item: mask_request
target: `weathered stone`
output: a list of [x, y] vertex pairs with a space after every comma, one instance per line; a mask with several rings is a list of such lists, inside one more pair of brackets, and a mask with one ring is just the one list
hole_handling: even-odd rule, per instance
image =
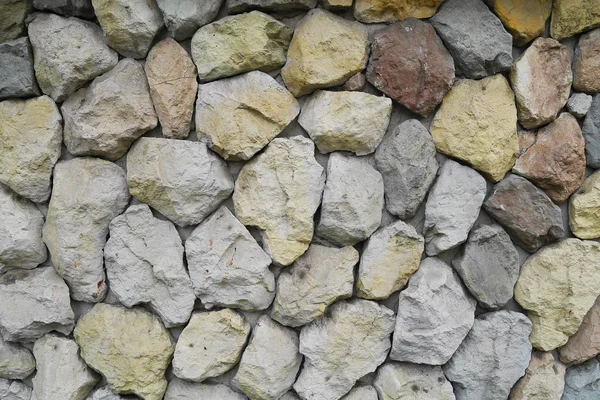
[[356, 299], [348, 301], [338, 302], [330, 307], [328, 314], [303, 327], [300, 334], [300, 351], [305, 357], [304, 366], [294, 386], [297, 393], [305, 400], [336, 400], [348, 392], [359, 378], [375, 370], [385, 360], [390, 347], [390, 335], [393, 330], [394, 320], [394, 313], [386, 307], [371, 301]]
[[0, 160], [0, 181], [22, 196], [39, 203], [47, 201], [50, 195], [52, 170], [60, 155], [62, 139], [62, 117], [55, 103], [47, 95], [27, 100], [7, 100], [0, 103], [0, 152], [2, 156]]
[[18, 269], [9, 271], [0, 276], [0, 321], [0, 333], [6, 341], [33, 341], [51, 331], [56, 330], [66, 335], [71, 332], [74, 322], [74, 314], [71, 308], [68, 287], [52, 267], [29, 270]]
[[353, 292], [354, 272], [354, 266], [359, 262], [359, 254], [354, 248], [349, 246], [339, 249], [312, 244], [304, 254], [298, 258], [290, 268], [282, 271], [278, 278], [276, 295], [272, 311], [272, 318], [281, 323], [288, 326], [300, 326], [308, 323], [323, 314], [328, 306], [336, 301], [351, 297]]
[[118, 54], [107, 46], [104, 38], [102, 29], [93, 23], [75, 18], [67, 18], [47, 13], [49, 14], [36, 14], [35, 18], [28, 26], [28, 34], [33, 48], [34, 64], [37, 81], [43, 93], [47, 94], [57, 102], [61, 102], [90, 80], [108, 71], [118, 63]]
[[353, 0], [321, 0], [321, 4], [322, 4], [324, 8], [335, 11], [343, 11], [352, 8], [353, 2]]
[[517, 131], [518, 138], [519, 142], [519, 156], [525, 153], [529, 147], [530, 147], [535, 143], [536, 139], [536, 132], [533, 130], [526, 130], [518, 126]]
[[33, 7], [39, 10], [48, 11], [67, 16], [74, 16], [89, 19], [93, 19], [95, 15], [91, 0], [33, 0]]
[[101, 302], [107, 291], [103, 259], [103, 251], [111, 220], [124, 211], [130, 198], [124, 172], [119, 166], [104, 160], [85, 157], [59, 162], [54, 169], [53, 191], [43, 232], [43, 238], [49, 250], [55, 268], [69, 286], [73, 299], [81, 301], [92, 302]]
[[365, 73], [359, 72], [350, 77], [342, 86], [342, 90], [347, 91], [359, 91], [359, 92], [363, 90], [366, 84], [366, 78]]
[[157, 316], [140, 308], [128, 309], [122, 307], [105, 304], [96, 304], [93, 309], [79, 319], [74, 331], [74, 337], [80, 348], [81, 356], [89, 366], [103, 375], [112, 391], [126, 394], [133, 393], [146, 400], [161, 400], [168, 384], [163, 374], [170, 362], [173, 351], [172, 338]]
[[374, 86], [415, 113], [425, 116], [431, 114], [442, 100], [443, 96], [452, 86], [455, 75], [453, 59], [431, 25], [416, 19], [409, 19], [379, 31], [375, 36], [372, 45], [372, 51], [367, 72], [367, 78]]
[[157, 125], [157, 116], [154, 110], [144, 69], [138, 62], [132, 59], [123, 59], [112, 70], [97, 78], [86, 88], [80, 89], [63, 103], [61, 110], [65, 120], [64, 135], [64, 142], [70, 154], [77, 155], [99, 156], [112, 160], [116, 160], [124, 155], [135, 140]]
[[286, 58], [286, 54], [293, 32], [290, 28], [268, 15], [258, 11], [224, 18], [202, 27], [194, 34], [191, 44], [192, 57], [197, 67], [200, 81], [205, 82], [217, 79], [255, 70], [268, 71], [276, 69], [284, 65]]
[[204, 144], [196, 142], [155, 138], [141, 138], [132, 147], [127, 156], [127, 181], [132, 195], [161, 213], [177, 224], [183, 226], [197, 224], [218, 207], [220, 203], [229, 197], [233, 189], [233, 179], [223, 160], [208, 150]]
[[138, 58], [144, 58], [147, 54], [155, 37], [164, 25], [162, 16], [155, 0], [91, 0], [99, 23], [105, 33], [107, 43], [125, 57]]
[[377, 392], [373, 386], [355, 386], [347, 395], [343, 396], [340, 400], [378, 400]]
[[500, 181], [512, 167], [519, 152], [518, 139], [516, 132], [517, 116], [513, 93], [507, 81], [501, 74], [479, 80], [460, 80], [446, 95], [432, 123], [430, 131], [438, 151], [468, 163], [494, 182]]
[[552, 16], [550, 27], [550, 33], [553, 38], [560, 40], [574, 35], [580, 32], [591, 29], [600, 25], [600, 2], [597, 0], [554, 0]]
[[573, 60], [573, 86], [575, 90], [587, 93], [594, 94], [600, 92], [600, 29], [595, 29], [580, 36]]
[[195, 229], [185, 243], [189, 272], [196, 295], [202, 302], [204, 306], [209, 309], [215, 306], [238, 308], [249, 311], [253, 311], [266, 309], [273, 302], [275, 287], [275, 281], [273, 273], [269, 269], [272, 260], [264, 252], [249, 232], [225, 206], [221, 206], [218, 210], [199, 225]]
[[539, 36], [543, 34], [545, 30], [546, 22], [550, 16], [552, 9], [552, 0], [492, 0], [488, 3], [508, 31], [512, 34], [515, 45], [520, 46], [524, 46]]
[[361, 71], [365, 68], [368, 56], [368, 43], [366, 30], [357, 24], [346, 20], [322, 9], [316, 9], [310, 11], [297, 25], [288, 51], [286, 64], [281, 71], [281, 75], [288, 89], [297, 97], [311, 93], [316, 89], [330, 87], [341, 84], [356, 73]]
[[233, 368], [239, 361], [251, 329], [250, 324], [239, 314], [229, 309], [225, 309], [218, 311], [192, 314], [190, 321], [179, 337], [175, 350], [173, 361], [173, 372], [179, 378], [191, 381], [200, 382], [208, 378], [219, 376]]
[[293, 137], [289, 139], [279, 138], [272, 141], [263, 152], [244, 165], [235, 183], [233, 201], [237, 217], [243, 224], [257, 227], [261, 231], [264, 249], [276, 264], [288, 265], [305, 252], [313, 236], [313, 216], [319, 206], [325, 182], [325, 174], [323, 168], [314, 160], [314, 142], [302, 137]]
[[189, 382], [175, 378], [169, 382], [169, 385], [165, 394], [164, 400], [182, 400], [207, 399], [230, 400], [248, 400], [245, 396], [232, 390], [232, 389], [225, 385], [221, 384], [209, 384]]
[[600, 238], [600, 170], [586, 179], [579, 191], [571, 197], [569, 205], [569, 222], [571, 230], [576, 236], [582, 239], [591, 239]]
[[598, 297], [593, 305], [585, 316], [579, 328], [575, 334], [569, 338], [567, 343], [559, 349], [560, 359], [564, 364], [580, 364], [600, 354], [600, 335], [597, 334], [598, 327], [600, 326], [600, 297]]
[[564, 386], [565, 366], [554, 358], [553, 354], [549, 352], [542, 353], [534, 351], [527, 369], [524, 376], [518, 381], [511, 391], [509, 400], [543, 399], [546, 400], [561, 400], [563, 392]]
[[33, 373], [36, 368], [36, 362], [32, 354], [29, 350], [18, 343], [15, 343], [4, 341], [0, 334], [0, 378], [11, 379], [24, 379]]
[[434, 15], [440, 5], [445, 0], [402, 0], [390, 2], [385, 0], [356, 0], [354, 11], [354, 17], [358, 20], [364, 23], [392, 23], [410, 18], [428, 18]]
[[388, 297], [394, 292], [404, 288], [409, 278], [418, 268], [424, 248], [424, 238], [411, 226], [401, 221], [397, 221], [379, 229], [368, 239], [364, 246], [358, 272], [357, 289], [357, 296], [368, 299], [384, 299]]
[[594, 400], [598, 398], [598, 394], [600, 391], [600, 365], [597, 359], [592, 359], [583, 364], [568, 368], [565, 377], [565, 386], [562, 400]]
[[446, 0], [438, 12], [429, 20], [432, 24], [452, 55], [457, 65], [467, 78], [478, 79], [509, 69], [512, 63], [512, 37], [505, 29], [498, 17], [492, 13], [481, 0]]
[[135, 400], [130, 396], [120, 396], [113, 393], [107, 386], [104, 386], [96, 390], [85, 400]]
[[33, 67], [33, 55], [31, 46], [27, 38], [21, 38], [9, 41], [0, 44], [0, 100], [19, 97], [29, 97], [39, 95], [40, 91], [37, 84]]
[[233, 160], [248, 160], [265, 146], [280, 133], [301, 111], [297, 101], [287, 90], [268, 74], [258, 71], [254, 71], [246, 74], [201, 85], [198, 91], [198, 100], [196, 104], [196, 128], [199, 140], [206, 142], [209, 147], [226, 159]]
[[586, 116], [590, 108], [592, 103], [593, 97], [584, 93], [574, 93], [569, 99], [567, 103], [567, 107], [569, 112], [573, 115], [578, 118], [582, 118]]
[[30, 400], [31, 396], [32, 389], [21, 381], [11, 381], [4, 379], [0, 378], [0, 400]]
[[386, 363], [378, 370], [374, 385], [379, 395], [379, 400], [423, 400], [427, 399], [446, 400], [455, 400], [452, 386], [443, 373], [442, 369], [438, 366], [433, 366], [404, 363]]
[[600, 94], [597, 94], [593, 99], [592, 104], [584, 122], [582, 129], [582, 133], [585, 139], [586, 159], [587, 165], [592, 168], [596, 169], [600, 168]]
[[25, 27], [25, 19], [30, 11], [31, 9], [31, 0], [3, 0], [0, 4], [0, 13], [2, 17], [0, 20], [0, 42], [2, 42], [15, 39], [22, 35]]
[[388, 98], [360, 92], [347, 92], [317, 91], [305, 102], [298, 121], [314, 141], [321, 153], [326, 153], [339, 150], [346, 151], [351, 151], [358, 155], [364, 155], [374, 152], [384, 136], [389, 123], [392, 109], [392, 101]]
[[156, 0], [158, 6], [163, 16], [165, 24], [175, 40], [181, 41], [191, 37], [201, 27], [209, 23], [215, 19], [224, 0], [206, 0], [199, 2], [195, 0]]
[[502, 400], [507, 399], [511, 388], [524, 374], [530, 360], [532, 348], [528, 338], [531, 331], [531, 322], [522, 314], [512, 311], [502, 310], [481, 315], [476, 318], [473, 327], [450, 361], [442, 367], [447, 378], [454, 383], [455, 394], [457, 399], [473, 399]]
[[317, 6], [317, 0], [227, 0], [226, 3], [228, 13], [237, 13], [247, 11], [254, 9], [261, 9], [276, 12], [290, 12], [307, 10]]
[[279, 400], [301, 400], [293, 391], [289, 391], [280, 398]]

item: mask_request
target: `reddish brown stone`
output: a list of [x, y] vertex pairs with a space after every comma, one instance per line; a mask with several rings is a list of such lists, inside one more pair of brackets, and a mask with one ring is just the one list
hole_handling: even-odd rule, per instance
[[367, 72], [367, 80], [377, 88], [412, 111], [423, 116], [431, 114], [442, 99], [444, 95], [452, 86], [455, 75], [453, 59], [430, 24], [411, 18], [384, 29], [376, 34], [372, 46], [372, 53]]
[[578, 91], [592, 94], [600, 92], [600, 28], [581, 35], [575, 53], [573, 64], [573, 75], [574, 73], [573, 87]]
[[519, 143], [519, 155], [523, 154], [535, 143], [536, 137], [535, 131], [522, 129], [521, 127], [517, 127], [517, 132]]
[[346, 91], [362, 91], [366, 83], [366, 78], [364, 74], [365, 73], [359, 72], [351, 77], [343, 84], [342, 89]]
[[559, 351], [561, 361], [566, 364], [580, 364], [600, 354], [600, 296], [586, 315], [578, 330]]

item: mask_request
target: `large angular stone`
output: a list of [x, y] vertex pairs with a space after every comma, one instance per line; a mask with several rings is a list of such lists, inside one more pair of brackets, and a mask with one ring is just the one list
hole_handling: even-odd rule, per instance
[[585, 139], [586, 159], [587, 165], [592, 168], [596, 169], [600, 168], [600, 94], [597, 94], [593, 99], [592, 103], [585, 120], [582, 129], [582, 133]]
[[297, 97], [311, 93], [316, 89], [340, 85], [353, 75], [365, 68], [368, 56], [368, 45], [367, 34], [364, 28], [355, 23], [346, 20], [322, 9], [311, 10], [297, 25], [289, 49], [286, 63], [281, 71], [281, 75], [288, 89]]
[[542, 353], [534, 351], [527, 369], [524, 376], [520, 379], [512, 389], [510, 395], [509, 400], [541, 399], [547, 400], [561, 400], [564, 388], [565, 366], [554, 358], [553, 354], [549, 352]]
[[224, 18], [200, 28], [193, 36], [191, 44], [192, 56], [197, 67], [200, 81], [205, 82], [254, 70], [269, 71], [276, 69], [284, 65], [286, 58], [286, 54], [293, 32], [290, 28], [268, 15], [258, 11]]
[[66, 335], [71, 332], [74, 322], [74, 314], [71, 308], [68, 287], [52, 267], [29, 270], [18, 269], [9, 271], [0, 276], [0, 321], [0, 333], [6, 341], [33, 341], [47, 333], [56, 330]]
[[569, 205], [569, 222], [571, 230], [576, 236], [582, 239], [591, 239], [600, 238], [600, 171], [597, 171], [586, 179], [580, 190], [571, 197]]
[[367, 71], [367, 79], [377, 88], [415, 113], [424, 116], [431, 114], [442, 100], [443, 96], [452, 86], [455, 75], [453, 59], [431, 25], [416, 19], [410, 19], [384, 29], [376, 33], [372, 44], [371, 55]]
[[355, 386], [349, 393], [339, 400], [378, 400], [377, 392], [373, 386]]
[[317, 7], [317, 0], [227, 0], [226, 5], [228, 13], [237, 13], [247, 11], [254, 9], [261, 9], [273, 12], [297, 12], [306, 10]]
[[544, 33], [547, 19], [549, 18], [552, 10], [552, 0], [492, 0], [488, 3], [508, 31], [512, 34], [515, 45], [520, 46], [524, 46], [536, 38]]
[[594, 400], [598, 398], [598, 394], [600, 391], [600, 365], [597, 359], [592, 359], [583, 364], [574, 366], [567, 369], [565, 376], [565, 386], [562, 400]]
[[494, 182], [500, 181], [512, 167], [519, 152], [517, 132], [517, 114], [513, 93], [507, 81], [501, 74], [479, 80], [460, 80], [446, 95], [432, 123], [430, 130], [438, 151], [468, 163]]
[[0, 378], [0, 400], [30, 400], [31, 398], [32, 389], [24, 383], [20, 381], [11, 381], [4, 379]]
[[33, 0], [33, 7], [39, 10], [48, 11], [67, 16], [74, 16], [89, 19], [93, 19], [95, 15], [91, 0]]
[[304, 366], [294, 386], [297, 393], [305, 400], [336, 400], [348, 392], [359, 378], [375, 370], [386, 359], [390, 346], [390, 335], [393, 330], [394, 320], [394, 313], [386, 307], [371, 301], [356, 299], [339, 302], [330, 307], [328, 314], [303, 327], [300, 334], [300, 351], [305, 357]]
[[593, 94], [600, 92], [600, 62], [599, 58], [600, 52], [600, 29], [595, 29], [580, 36], [573, 60], [573, 88], [578, 91]]
[[103, 251], [111, 220], [124, 211], [130, 198], [124, 172], [119, 166], [104, 160], [85, 157], [60, 162], [55, 166], [53, 191], [43, 232], [43, 238], [50, 252], [53, 265], [69, 286], [73, 299], [81, 301], [92, 302], [101, 302], [107, 291], [103, 259]]
[[123, 59], [112, 70], [97, 78], [86, 88], [81, 89], [66, 100], [61, 108], [65, 120], [64, 137], [65, 144], [70, 154], [79, 156], [83, 155], [104, 157], [111, 160], [115, 160], [122, 157], [136, 139], [157, 126], [157, 116], [153, 106], [148, 84], [144, 70], [140, 63], [132, 59]]
[[22, 35], [25, 27], [25, 20], [31, 9], [31, 0], [4, 0], [0, 5], [0, 13], [2, 17], [0, 20], [0, 42], [2, 42], [15, 39]]
[[274, 139], [263, 152], [244, 165], [235, 183], [233, 201], [237, 217], [243, 224], [257, 227], [261, 231], [264, 249], [276, 264], [288, 265], [305, 252], [313, 236], [313, 216], [319, 206], [325, 182], [324, 170], [314, 158], [314, 143], [308, 139], [301, 137], [293, 137], [289, 139], [282, 138]]
[[296, 260], [291, 267], [282, 271], [278, 278], [277, 285], [277, 292], [272, 311], [272, 318], [285, 325], [294, 327], [306, 324], [323, 315], [329, 305], [339, 300], [351, 297], [353, 292], [354, 273], [354, 266], [358, 263], [359, 255], [355, 249], [349, 246], [339, 249], [312, 244], [306, 252]]
[[379, 400], [419, 400], [423, 399], [450, 400], [455, 400], [452, 386], [445, 376], [442, 370], [439, 366], [433, 366], [404, 363], [385, 363], [377, 372], [374, 385], [379, 395]]
[[481, 315], [476, 318], [473, 327], [461, 345], [448, 363], [443, 366], [444, 374], [454, 385], [455, 393], [457, 400], [470, 399], [503, 400], [508, 399], [509, 391], [518, 379], [524, 375], [530, 360], [532, 348], [528, 338], [531, 331], [531, 322], [522, 314], [512, 311], [502, 310]]
[[27, 38], [21, 38], [9, 41], [0, 44], [0, 100], [19, 97], [29, 97], [39, 95], [40, 91], [37, 85], [33, 65], [33, 55], [30, 43]]
[[155, 0], [162, 13], [165, 24], [175, 40], [181, 41], [191, 37], [200, 27], [206, 25], [215, 19], [224, 0], [206, 0], [202, 1], [190, 0]]
[[28, 33], [33, 49], [35, 71], [38, 83], [43, 93], [47, 94], [57, 102], [61, 102], [90, 80], [108, 71], [118, 63], [118, 54], [107, 46], [104, 38], [102, 29], [93, 23], [75, 18], [67, 18], [52, 14], [36, 14], [35, 18], [28, 26]]
[[509, 69], [512, 63], [512, 37], [505, 29], [498, 17], [492, 13], [481, 0], [446, 0], [438, 12], [430, 20], [439, 35], [447, 46], [457, 65], [467, 78], [478, 79]]
[[552, 18], [550, 26], [550, 35], [557, 40], [561, 40], [592, 28], [600, 26], [600, 2], [597, 0], [555, 0], [553, 6]]
[[424, 248], [424, 238], [411, 226], [399, 220], [389, 225], [378, 229], [368, 240], [364, 246], [358, 272], [358, 277], [356, 285], [357, 295], [362, 298], [371, 299], [384, 299], [388, 297], [394, 292], [403, 288], [412, 274], [418, 269]]
[[188, 268], [196, 296], [201, 300], [205, 308], [209, 309], [216, 305], [221, 307], [238, 308], [249, 311], [253, 311], [266, 309], [273, 302], [275, 287], [275, 281], [273, 273], [269, 269], [272, 260], [262, 249], [248, 231], [225, 206], [221, 206], [217, 211], [196, 227], [185, 243]]
[[268, 74], [258, 71], [254, 71], [246, 74], [201, 85], [198, 92], [198, 100], [196, 104], [196, 128], [199, 140], [206, 142], [209, 147], [227, 160], [248, 160], [265, 146], [280, 133], [301, 112], [297, 101], [287, 90]]
[[364, 23], [392, 23], [410, 18], [428, 18], [434, 15], [440, 5], [445, 0], [399, 0], [391, 2], [384, 0], [356, 0], [354, 8], [354, 17], [358, 20]]
[[30, 351], [19, 343], [5, 342], [0, 334], [0, 378], [11, 379], [24, 379], [33, 373], [36, 368], [36, 360]]
[[560, 359], [564, 364], [577, 364], [582, 363], [593, 357], [597, 356], [600, 352], [600, 335], [596, 334], [600, 325], [600, 297], [598, 297], [593, 305], [584, 318], [579, 328], [575, 334], [569, 338], [567, 343], [559, 349]]
[[2, 156], [0, 160], [0, 181], [22, 196], [39, 203], [47, 201], [51, 191], [51, 179], [53, 168], [61, 153], [62, 133], [62, 117], [55, 103], [47, 95], [27, 100], [7, 100], [0, 103], [0, 152]]
[[141, 138], [132, 147], [127, 156], [127, 181], [132, 195], [161, 213], [180, 226], [197, 224], [218, 207], [221, 202], [228, 198], [233, 190], [233, 179], [224, 161], [208, 150], [204, 144], [196, 142], [155, 138]]
[[233, 390], [224, 384], [216, 384], [188, 382], [174, 377], [169, 383], [169, 385], [165, 394], [164, 400], [184, 400], [207, 399], [230, 400], [247, 400], [246, 396]]

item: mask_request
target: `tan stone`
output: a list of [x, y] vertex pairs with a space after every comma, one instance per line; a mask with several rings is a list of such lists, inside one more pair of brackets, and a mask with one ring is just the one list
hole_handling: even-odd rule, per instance
[[491, 6], [506, 28], [513, 37], [515, 45], [519, 46], [523, 46], [544, 33], [546, 22], [550, 16], [552, 9], [552, 0], [491, 0]]
[[562, 396], [564, 388], [564, 378], [566, 370], [565, 366], [554, 358], [553, 354], [549, 352], [534, 352], [524, 376], [515, 384], [510, 393], [509, 400], [560, 400]]
[[595, 27], [600, 26], [600, 0], [554, 0], [550, 29], [550, 33], [553, 38], [560, 40], [574, 35], [578, 33]]
[[345, 10], [351, 8], [353, 4], [353, 0], [321, 0], [321, 2], [325, 8], [333, 10]]
[[581, 35], [575, 53], [573, 61], [573, 76], [574, 74], [573, 85], [574, 89], [578, 91], [592, 94], [600, 92], [600, 28]]
[[403, 20], [409, 18], [428, 18], [434, 15], [440, 5], [445, 0], [356, 0], [354, 11], [354, 15], [357, 20], [366, 23], [391, 23]]
[[3, 42], [17, 38], [22, 35], [25, 27], [24, 21], [31, 8], [31, 0], [4, 0], [0, 2], [0, 42]]
[[570, 337], [567, 343], [559, 349], [560, 358], [563, 363], [570, 364], [580, 364], [600, 354], [600, 297], [598, 297], [593, 305], [584, 318], [578, 330], [574, 335]]
[[523, 129], [519, 126], [517, 129], [518, 138], [519, 142], [520, 155], [524, 154], [536, 141], [536, 132], [532, 130], [527, 130]]
[[576, 236], [582, 239], [591, 239], [600, 238], [600, 171], [597, 171], [586, 179], [578, 192], [571, 197], [569, 205], [569, 222], [571, 230]]

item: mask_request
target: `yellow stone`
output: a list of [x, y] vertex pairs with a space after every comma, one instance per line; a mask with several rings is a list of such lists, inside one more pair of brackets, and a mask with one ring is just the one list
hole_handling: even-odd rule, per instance
[[357, 20], [366, 23], [392, 23], [409, 18], [428, 18], [434, 15], [440, 5], [445, 0], [356, 0], [354, 11], [354, 15]]
[[501, 180], [512, 167], [519, 153], [519, 143], [517, 133], [517, 112], [514, 100], [514, 95], [506, 79], [501, 74], [478, 80], [461, 80], [446, 94], [430, 128], [437, 150], [449, 156], [466, 162], [495, 182]]
[[600, 171], [597, 171], [586, 179], [579, 191], [571, 197], [569, 205], [569, 220], [571, 231], [578, 237], [582, 239], [591, 239], [600, 238]]
[[600, 26], [600, 0], [554, 0], [550, 29], [550, 33], [552, 37], [558, 40], [570, 37], [578, 33]]
[[546, 22], [550, 16], [552, 9], [552, 0], [493, 0], [491, 4], [492, 8], [503, 24], [511, 34], [517, 46], [523, 46], [544, 33]]

